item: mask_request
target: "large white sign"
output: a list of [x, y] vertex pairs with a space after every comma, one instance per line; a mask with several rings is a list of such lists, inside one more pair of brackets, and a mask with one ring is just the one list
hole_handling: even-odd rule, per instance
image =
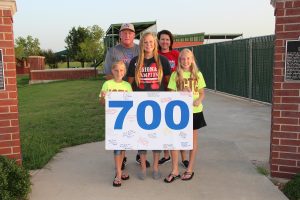
[[106, 97], [105, 108], [105, 145], [107, 150], [191, 150], [193, 147], [193, 108], [192, 104], [193, 100], [192, 93], [186, 92], [109, 92]]

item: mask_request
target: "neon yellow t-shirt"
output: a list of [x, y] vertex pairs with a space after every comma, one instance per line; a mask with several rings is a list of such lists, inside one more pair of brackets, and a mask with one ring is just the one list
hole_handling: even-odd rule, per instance
[[[183, 72], [184, 83], [183, 88], [187, 87], [191, 89], [193, 93], [193, 100], [199, 98], [199, 94], [198, 90], [203, 88], [207, 86], [206, 85], [205, 81], [201, 72], [198, 72], [198, 80], [196, 79], [192, 79], [190, 78], [191, 74], [190, 72]], [[168, 85], [168, 87], [169, 89], [177, 91], [177, 87], [176, 82], [177, 72], [173, 72], [171, 75]], [[193, 113], [203, 112], [203, 107], [202, 103], [198, 106], [193, 106]]]
[[128, 82], [124, 81], [120, 82], [116, 82], [112, 79], [113, 80], [109, 80], [105, 81], [102, 87], [101, 91], [99, 95], [99, 97], [101, 97], [101, 93], [102, 91], [107, 92], [115, 91], [118, 92], [130, 92], [132, 91], [132, 87], [131, 86]]

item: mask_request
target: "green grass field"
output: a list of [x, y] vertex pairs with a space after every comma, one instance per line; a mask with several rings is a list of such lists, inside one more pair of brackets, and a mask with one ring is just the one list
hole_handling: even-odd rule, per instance
[[65, 81], [55, 82], [44, 84], [28, 85], [28, 76], [20, 76], [18, 79], [18, 91], [19, 103], [20, 123], [21, 143], [22, 147], [23, 165], [28, 169], [33, 169], [42, 168], [55, 154], [59, 152], [61, 148], [90, 142], [99, 141], [104, 139], [104, 131], [105, 127], [104, 118], [104, 108], [99, 105], [98, 100], [98, 96], [103, 82], [103, 78], [83, 80]]

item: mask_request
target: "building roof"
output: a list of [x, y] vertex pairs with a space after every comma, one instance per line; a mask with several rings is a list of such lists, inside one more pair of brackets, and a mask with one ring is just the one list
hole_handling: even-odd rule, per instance
[[205, 39], [209, 40], [212, 39], [234, 39], [238, 37], [240, 37], [244, 34], [205, 34], [203, 31], [202, 33], [184, 34], [185, 35], [174, 34], [174, 41], [173, 48], [180, 48], [184, 47], [195, 46], [203, 44]]
[[223, 34], [205, 34], [205, 39], [235, 39], [235, 38], [243, 36], [243, 34], [242, 33], [238, 33], [234, 34], [225, 33]]
[[[106, 32], [104, 39], [104, 41], [105, 49], [106, 49], [113, 46], [117, 44], [119, 40], [119, 31], [122, 24], [123, 23], [120, 23], [116, 24], [111, 24], [110, 26]], [[135, 35], [136, 33], [135, 39], [140, 39], [141, 33], [147, 29], [153, 26], [156, 26], [156, 21], [151, 21], [147, 22], [136, 22], [130, 23], [134, 25], [135, 29]]]
[[240, 37], [244, 34], [239, 33], [235, 34], [226, 33], [222, 34], [205, 34], [203, 31], [202, 33], [184, 34], [180, 35], [178, 34], [174, 34], [174, 40], [177, 42], [203, 42], [205, 38], [206, 39], [234, 39], [238, 37]]
[[56, 57], [57, 56], [67, 56], [68, 54], [68, 50], [66, 49], [61, 51], [55, 52]]
[[[147, 22], [134, 22], [130, 24], [133, 24], [135, 28], [136, 38], [137, 39], [139, 39], [140, 35], [141, 32], [147, 29], [152, 26], [156, 25], [156, 21], [151, 21]], [[120, 28], [122, 24], [123, 23], [119, 23], [117, 24], [111, 24], [107, 31], [106, 32], [106, 36], [113, 35], [118, 37], [118, 35]]]
[[204, 41], [204, 37], [205, 33], [203, 32], [204, 33], [200, 33], [186, 34], [178, 35], [180, 34], [174, 34], [174, 41], [177, 42], [202, 42]]

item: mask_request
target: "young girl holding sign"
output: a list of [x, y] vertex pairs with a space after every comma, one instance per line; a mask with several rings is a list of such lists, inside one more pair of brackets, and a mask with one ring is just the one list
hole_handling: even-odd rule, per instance
[[[131, 85], [127, 82], [122, 80], [123, 78], [126, 74], [126, 67], [123, 61], [118, 61], [113, 64], [111, 70], [113, 77], [113, 79], [105, 81], [102, 87], [102, 89], [100, 95], [100, 103], [105, 106], [105, 100], [106, 92], [117, 91], [131, 92], [132, 90]], [[122, 172], [121, 168], [123, 159], [125, 155], [125, 151], [123, 150], [114, 150], [114, 154], [115, 166], [116, 174], [113, 182], [113, 186], [117, 187], [121, 186], [121, 180], [128, 180], [130, 176], [126, 173], [122, 173]]]
[[203, 110], [202, 102], [204, 98], [204, 88], [206, 85], [202, 73], [198, 69], [197, 65], [196, 65], [193, 53], [188, 49], [183, 49], [179, 55], [179, 60], [177, 68], [177, 71], [172, 73], [168, 86], [169, 89], [176, 91], [184, 91], [193, 92], [193, 148], [190, 152], [189, 157], [189, 164], [185, 172], [180, 176], [178, 169], [178, 150], [171, 150], [172, 158], [172, 172], [163, 180], [167, 183], [170, 183], [177, 179], [181, 177], [182, 180], [191, 180], [194, 175], [193, 169], [195, 161], [198, 144], [198, 130], [206, 125], [206, 124], [202, 110]]
[[[129, 65], [127, 77], [128, 77], [128, 82], [131, 83], [134, 91], [165, 91], [165, 86], [164, 81], [168, 82], [170, 74], [170, 64], [166, 58], [158, 54], [158, 46], [156, 38], [153, 33], [147, 32], [141, 38], [139, 46], [140, 48], [139, 52], [140, 52], [139, 56], [133, 58]], [[158, 163], [160, 150], [153, 150], [153, 171], [152, 175], [153, 179], [160, 179], [161, 175], [158, 169]], [[141, 170], [139, 174], [138, 172], [138, 177], [143, 180], [146, 176], [146, 150], [139, 150], [140, 157], [141, 163]]]

